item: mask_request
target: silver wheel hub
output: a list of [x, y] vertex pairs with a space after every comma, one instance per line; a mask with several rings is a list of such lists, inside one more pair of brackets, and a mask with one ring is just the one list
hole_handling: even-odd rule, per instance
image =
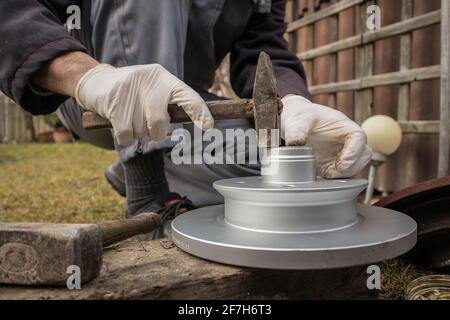
[[410, 250], [416, 243], [416, 223], [411, 218], [398, 212], [381, 208], [357, 205], [355, 198], [367, 187], [367, 181], [355, 179], [327, 180], [316, 178], [315, 170], [316, 166], [312, 150], [306, 147], [298, 148], [274, 148], [262, 161], [261, 176], [230, 179], [214, 182], [214, 188], [224, 196], [224, 205], [203, 208], [189, 212], [176, 218], [172, 224], [172, 237], [175, 244], [189, 253], [207, 259], [233, 265], [278, 269], [322, 269], [346, 267], [377, 262], [398, 256]]

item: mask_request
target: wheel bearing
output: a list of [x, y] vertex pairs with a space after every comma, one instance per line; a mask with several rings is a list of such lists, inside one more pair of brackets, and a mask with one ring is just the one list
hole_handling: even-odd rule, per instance
[[172, 223], [172, 239], [179, 248], [194, 255], [210, 260], [233, 265], [273, 269], [323, 269], [340, 268], [373, 263], [396, 257], [410, 250], [416, 243], [417, 226], [414, 220], [402, 213], [382, 208], [357, 205], [355, 199], [367, 186], [367, 180], [354, 179], [326, 180], [315, 177], [315, 161], [311, 147], [289, 148], [274, 148], [262, 161], [262, 176], [239, 178], [218, 181], [214, 183], [214, 188], [224, 196], [224, 205], [203, 208], [191, 211], [176, 218]]

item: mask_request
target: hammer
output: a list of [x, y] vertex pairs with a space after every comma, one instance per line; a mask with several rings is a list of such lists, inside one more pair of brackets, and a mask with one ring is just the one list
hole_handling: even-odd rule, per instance
[[154, 213], [143, 213], [131, 219], [125, 220], [119, 220], [97, 224], [55, 224], [33, 223], [0, 223], [0, 283], [19, 285], [65, 285], [69, 277], [68, 268], [74, 266], [80, 268], [80, 283], [85, 283], [97, 277], [100, 271], [102, 264], [103, 248], [136, 235], [150, 232], [161, 224], [161, 219], [159, 215]]
[[[272, 137], [272, 129], [279, 129], [279, 115], [282, 109], [282, 103], [279, 96], [276, 79], [272, 64], [269, 55], [261, 51], [258, 61], [254, 85], [253, 95], [253, 99], [222, 100], [214, 101], [207, 101], [206, 103], [214, 119], [219, 120], [243, 118], [255, 118], [255, 127], [257, 134], [259, 147], [279, 147], [279, 135]], [[88, 130], [112, 128], [111, 123], [97, 114], [90, 112], [83, 113], [83, 127]], [[168, 112], [173, 123], [191, 122], [190, 119], [183, 109], [176, 105], [168, 105]]]

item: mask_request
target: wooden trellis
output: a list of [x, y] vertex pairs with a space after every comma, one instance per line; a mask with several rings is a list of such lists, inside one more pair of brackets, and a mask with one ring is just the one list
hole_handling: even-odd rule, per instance
[[[309, 86], [312, 95], [329, 94], [328, 105], [335, 107], [337, 92], [354, 91], [354, 117], [357, 122], [361, 123], [372, 114], [371, 107], [373, 100], [373, 88], [391, 85], [399, 85], [397, 117], [404, 133], [427, 134], [440, 134], [439, 161], [439, 176], [447, 176], [449, 167], [450, 83], [449, 79], [450, 69], [449, 47], [450, 39], [450, 1], [442, 0], [441, 9], [413, 17], [413, 0], [402, 0], [402, 20], [396, 23], [385, 26], [377, 30], [369, 30], [366, 25], [368, 16], [367, 7], [378, 2], [371, 0], [330, 0], [330, 5], [318, 11], [313, 11], [319, 1], [315, 0], [302, 0], [307, 3], [301, 18], [298, 20], [298, 0], [289, 0], [288, 5], [288, 18], [290, 22], [287, 30], [292, 50], [297, 49], [297, 34], [300, 29], [306, 30], [307, 44], [308, 50], [298, 53], [298, 57], [302, 60], [309, 78], [309, 84], [313, 83], [311, 79], [314, 59], [326, 56], [330, 57], [328, 65], [330, 83]], [[441, 79], [441, 96], [440, 121], [412, 121], [408, 120], [411, 84], [416, 81], [435, 79]], [[411, 69], [412, 33], [416, 30], [428, 27], [441, 23], [441, 64]], [[374, 59], [374, 43], [379, 40], [397, 36], [400, 37], [400, 66], [399, 71], [374, 75], [373, 71]], [[355, 49], [354, 79], [343, 81], [337, 81], [337, 53], [348, 49]], [[337, 38], [337, 23], [338, 15], [349, 8], [354, 8], [358, 11], [355, 17], [356, 35], [341, 40]], [[331, 25], [328, 44], [314, 47], [314, 40], [315, 24], [326, 18]]]

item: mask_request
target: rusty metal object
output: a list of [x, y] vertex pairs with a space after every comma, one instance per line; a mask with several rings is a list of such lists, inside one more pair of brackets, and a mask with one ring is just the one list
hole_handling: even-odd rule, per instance
[[419, 265], [439, 269], [445, 269], [450, 270], [450, 176], [444, 178], [427, 181], [405, 189], [395, 193], [379, 201], [376, 206], [387, 208], [402, 212], [413, 218], [418, 224], [418, 242], [416, 246], [405, 258]]
[[406, 290], [405, 295], [405, 300], [450, 300], [450, 275], [433, 275], [431, 276], [426, 276], [416, 279], [409, 284]]
[[257, 129], [258, 145], [260, 147], [280, 147], [280, 136], [279, 132], [272, 132], [272, 129], [278, 129], [280, 126], [280, 120], [279, 113], [282, 107], [282, 104], [279, 98], [276, 78], [272, 63], [269, 56], [265, 53], [261, 51], [259, 58], [256, 71], [256, 75], [253, 93], [254, 108], [255, 128]]

